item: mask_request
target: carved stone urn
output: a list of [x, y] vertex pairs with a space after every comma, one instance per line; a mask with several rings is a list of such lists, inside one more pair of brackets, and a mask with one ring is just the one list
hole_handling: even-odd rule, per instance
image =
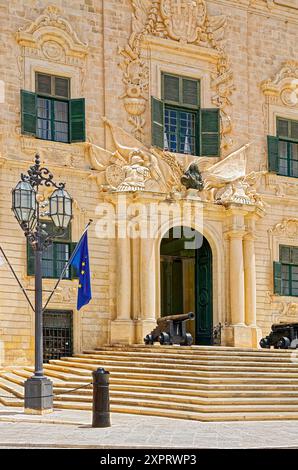
[[146, 106], [146, 102], [145, 98], [141, 97], [125, 97], [124, 100], [124, 104], [126, 111], [130, 114], [135, 116], [139, 116], [145, 112]]

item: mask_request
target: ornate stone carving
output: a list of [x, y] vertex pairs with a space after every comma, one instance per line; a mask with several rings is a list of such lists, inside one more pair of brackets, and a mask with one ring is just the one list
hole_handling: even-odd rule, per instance
[[92, 169], [97, 170], [97, 174], [92, 174], [91, 177], [95, 178], [101, 190], [106, 191], [150, 191], [167, 192], [175, 188], [181, 189], [180, 179], [183, 173], [183, 169], [179, 163], [175, 160], [175, 155], [170, 157], [169, 152], [157, 152], [156, 149], [143, 147], [142, 143], [105, 118], [104, 120], [111, 131], [115, 148], [114, 153], [90, 143], [87, 144], [86, 157]]
[[204, 184], [201, 173], [198, 167], [195, 163], [191, 163], [189, 167], [181, 178], [181, 182], [186, 188], [187, 189], [195, 189], [199, 191], [202, 191], [204, 187]]
[[17, 59], [21, 79], [24, 79], [24, 62], [27, 57], [42, 59], [49, 61], [63, 63], [73, 66], [79, 66], [82, 70], [85, 66], [85, 59], [88, 52], [88, 46], [80, 40], [69, 22], [61, 16], [60, 10], [55, 6], [48, 6], [40, 16], [33, 22], [19, 29], [15, 36], [18, 43], [22, 48], [22, 52]]
[[285, 197], [290, 197], [296, 199], [298, 198], [297, 184], [295, 181], [291, 182], [281, 182], [279, 176], [271, 173], [266, 174], [266, 184], [267, 188], [273, 191], [276, 196], [284, 198]]
[[263, 209], [265, 205], [260, 194], [258, 194], [256, 188], [264, 172], [252, 172], [246, 175], [246, 150], [250, 144], [247, 144], [234, 152], [221, 161], [212, 166], [202, 173], [204, 184], [204, 191], [207, 200], [216, 202], [225, 205], [233, 203], [242, 204], [255, 205]]
[[125, 131], [104, 118], [105, 122], [110, 129], [112, 134], [115, 151], [111, 152], [91, 143], [86, 144], [86, 158], [91, 168], [97, 170], [89, 176], [95, 179], [101, 191], [149, 191], [169, 194], [174, 193], [185, 196], [185, 187], [197, 190], [194, 196], [198, 197], [198, 190], [201, 190], [200, 195], [203, 200], [225, 205], [234, 204], [248, 204], [264, 209], [265, 205], [261, 196], [256, 190], [263, 172], [246, 174], [246, 156], [245, 152], [248, 144], [216, 164], [204, 169], [201, 175], [197, 165], [196, 157], [184, 168], [176, 155], [169, 152], [160, 150], [152, 147], [148, 148]]
[[145, 36], [156, 36], [191, 44], [196, 44], [202, 47], [215, 49], [218, 53], [219, 58], [216, 70], [211, 76], [211, 87], [215, 93], [212, 99], [213, 103], [220, 108], [221, 112], [222, 143], [223, 147], [228, 147], [232, 142], [228, 135], [232, 130], [231, 120], [226, 108], [231, 105], [229, 98], [234, 89], [232, 72], [227, 57], [221, 44], [226, 26], [226, 16], [208, 16], [205, 0], [131, 0], [133, 9], [132, 22], [132, 32], [127, 45], [124, 49], [118, 51], [125, 59], [119, 64], [123, 72], [123, 80], [125, 87], [125, 92], [121, 97], [124, 101], [124, 105], [128, 115], [128, 120], [133, 126], [133, 133], [141, 141], [144, 133], [145, 120], [144, 116], [148, 99], [149, 66], [141, 56], [142, 42]]
[[271, 79], [261, 82], [261, 88], [263, 92], [267, 98], [268, 103], [276, 103], [279, 99], [281, 104], [291, 108], [298, 107], [298, 99], [297, 95], [298, 83], [298, 61], [288, 61], [283, 63], [281, 68], [279, 72]]
[[207, 11], [205, 1], [201, 0], [161, 0], [160, 8], [161, 16], [164, 21], [168, 36], [172, 39], [188, 43], [192, 43], [200, 39], [205, 21], [206, 21]]
[[297, 239], [298, 235], [298, 219], [296, 218], [287, 218], [289, 219], [285, 219], [280, 223], [276, 224], [274, 227], [269, 229], [268, 231], [269, 235], [278, 236], [282, 236], [291, 239]]

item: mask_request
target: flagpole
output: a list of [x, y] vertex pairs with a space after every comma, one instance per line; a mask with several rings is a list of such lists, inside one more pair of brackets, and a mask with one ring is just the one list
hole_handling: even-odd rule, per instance
[[64, 276], [66, 271], [70, 265], [73, 259], [76, 254], [81, 240], [84, 235], [93, 221], [92, 219], [89, 219], [89, 221], [84, 230], [79, 241], [76, 246], [76, 247], [61, 273], [61, 274], [54, 287], [54, 288], [51, 293], [43, 308], [43, 310], [44, 312], [49, 303], [57, 288]]
[[28, 302], [34, 313], [35, 311], [35, 310], [24, 288], [16, 274], [4, 251], [0, 245], [0, 250], [6, 261], [13, 275], [22, 291]]

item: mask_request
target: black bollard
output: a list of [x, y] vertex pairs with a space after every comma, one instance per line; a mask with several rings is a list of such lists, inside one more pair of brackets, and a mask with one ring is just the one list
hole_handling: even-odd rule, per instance
[[93, 412], [92, 427], [98, 428], [111, 427], [110, 416], [109, 389], [109, 372], [102, 368], [100, 368], [92, 373], [93, 377]]

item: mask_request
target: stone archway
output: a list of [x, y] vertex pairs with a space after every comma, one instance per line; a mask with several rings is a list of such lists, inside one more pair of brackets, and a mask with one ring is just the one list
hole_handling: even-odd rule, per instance
[[209, 345], [213, 344], [213, 299], [212, 276], [212, 250], [206, 238], [197, 231], [191, 230], [187, 227], [176, 227], [170, 229], [164, 236], [161, 241], [160, 248], [160, 261], [161, 265], [160, 270], [160, 296], [161, 316], [172, 315], [194, 311], [196, 317], [194, 322], [190, 322], [188, 327], [194, 339], [194, 344]]

